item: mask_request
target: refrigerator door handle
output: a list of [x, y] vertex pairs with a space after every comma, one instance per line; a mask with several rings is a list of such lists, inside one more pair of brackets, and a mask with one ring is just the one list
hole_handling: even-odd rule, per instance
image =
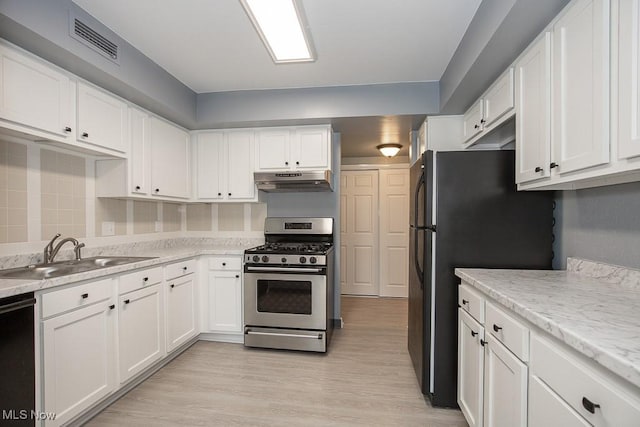
[[415, 240], [414, 251], [415, 267], [420, 283], [420, 288], [423, 289], [424, 288], [423, 277], [423, 271], [420, 266], [419, 259], [419, 239], [418, 241], [419, 232], [424, 230], [425, 226], [418, 224], [419, 217], [420, 201], [420, 197], [419, 197], [421, 189], [425, 186], [425, 179], [424, 170], [423, 170], [418, 181], [415, 191], [414, 196], [414, 218], [416, 222], [414, 229], [414, 242]]
[[421, 189], [424, 187], [425, 183], [424, 171], [422, 171], [415, 190], [414, 197], [414, 213], [415, 225], [416, 229], [420, 229], [425, 226], [418, 224], [419, 216], [420, 203], [419, 196]]
[[414, 239], [415, 243], [414, 248], [414, 256], [416, 273], [417, 273], [420, 284], [420, 289], [424, 289], [423, 276], [423, 271], [420, 266], [419, 262], [418, 239], [419, 233], [421, 230], [417, 229], [419, 228], [414, 228]]

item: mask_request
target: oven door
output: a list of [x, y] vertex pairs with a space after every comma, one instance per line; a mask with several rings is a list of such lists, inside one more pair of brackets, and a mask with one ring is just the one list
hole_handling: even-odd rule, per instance
[[272, 267], [247, 267], [244, 276], [244, 317], [246, 326], [256, 326], [301, 329], [326, 330], [326, 276], [322, 274], [312, 274], [314, 272], [318, 273], [321, 269], [307, 269], [311, 274], [305, 274], [303, 268]]

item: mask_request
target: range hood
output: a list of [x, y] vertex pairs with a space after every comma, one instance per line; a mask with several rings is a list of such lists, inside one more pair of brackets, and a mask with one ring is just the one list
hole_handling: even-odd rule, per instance
[[333, 176], [331, 170], [321, 170], [319, 171], [289, 171], [257, 172], [254, 173], [254, 179], [258, 189], [267, 192], [328, 192], [333, 191]]

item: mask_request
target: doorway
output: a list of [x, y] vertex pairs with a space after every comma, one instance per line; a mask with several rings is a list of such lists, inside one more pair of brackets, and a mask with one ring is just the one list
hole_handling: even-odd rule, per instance
[[341, 287], [343, 295], [381, 296], [388, 297], [407, 297], [408, 291], [409, 212], [409, 171], [406, 167], [390, 168], [347, 170], [341, 171]]

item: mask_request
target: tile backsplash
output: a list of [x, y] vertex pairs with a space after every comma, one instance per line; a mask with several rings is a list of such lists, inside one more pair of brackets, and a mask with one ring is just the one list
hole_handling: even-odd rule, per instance
[[194, 204], [100, 198], [95, 198], [94, 158], [24, 141], [18, 138], [0, 135], [0, 246], [0, 252], [7, 254], [40, 246], [40, 242], [47, 241], [57, 233], [91, 241], [95, 244], [100, 243], [102, 238], [115, 236], [124, 241], [136, 241], [140, 239], [164, 238], [163, 233], [189, 233], [188, 235], [206, 238], [217, 237], [240, 237], [250, 233], [256, 236], [262, 233], [267, 210], [266, 203]]

